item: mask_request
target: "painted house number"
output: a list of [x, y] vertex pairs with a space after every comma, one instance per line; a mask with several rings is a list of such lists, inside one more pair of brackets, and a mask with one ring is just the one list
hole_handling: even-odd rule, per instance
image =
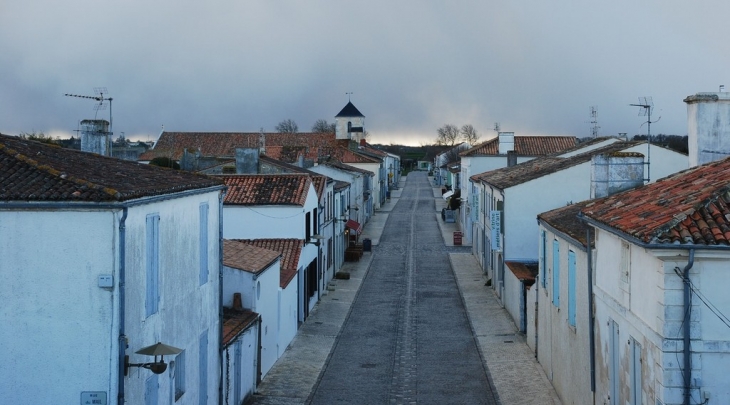
[[96, 391], [94, 392], [82, 392], [81, 395], [81, 402], [80, 400], [81, 405], [107, 405], [107, 393], [102, 391]]

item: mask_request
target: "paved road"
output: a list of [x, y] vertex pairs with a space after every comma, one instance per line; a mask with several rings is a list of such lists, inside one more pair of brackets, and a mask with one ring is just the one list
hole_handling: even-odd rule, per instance
[[312, 404], [493, 404], [497, 403], [488, 374], [478, 350], [449, 260], [449, 253], [468, 252], [468, 248], [445, 246], [436, 221], [433, 193], [424, 172], [410, 173], [400, 199], [388, 219], [378, 245], [374, 246], [371, 265], [320, 379], [310, 397]]

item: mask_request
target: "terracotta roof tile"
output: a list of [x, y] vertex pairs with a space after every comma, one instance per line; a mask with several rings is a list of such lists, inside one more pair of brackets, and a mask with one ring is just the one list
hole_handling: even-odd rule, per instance
[[501, 189], [505, 189], [514, 186], [525, 183], [532, 180], [590, 161], [594, 155], [617, 153], [630, 147], [638, 145], [646, 142], [640, 141], [621, 141], [580, 154], [565, 158], [554, 156], [545, 156], [536, 158], [510, 167], [506, 167], [474, 175], [470, 177], [471, 181], [488, 183]]
[[[575, 146], [578, 140], [573, 136], [514, 136], [514, 151], [520, 156], [538, 156], [545, 155], [561, 151]], [[494, 156], [499, 155], [499, 142], [498, 138], [493, 138], [460, 153], [460, 156]]]
[[533, 284], [538, 273], [539, 267], [538, 263], [527, 263], [511, 261], [506, 261], [505, 264], [509, 269], [515, 276], [519, 280], [525, 281], [525, 284], [529, 286]]
[[6, 135], [0, 135], [0, 201], [86, 201], [97, 202], [124, 201], [137, 198], [217, 186], [221, 186], [222, 182], [213, 178], [181, 171], [162, 168], [53, 146]]
[[645, 243], [663, 244], [717, 245], [730, 246], [730, 158], [685, 170], [648, 185], [600, 199], [594, 200], [587, 204], [582, 213], [591, 220], [615, 229]]
[[[561, 232], [579, 242], [583, 247], [587, 247], [586, 236], [586, 232], [590, 227], [577, 216], [581, 211], [591, 200], [581, 202], [576, 203], [563, 207], [538, 214], [538, 220]], [[591, 246], [593, 246], [593, 233], [591, 233]]]
[[259, 273], [271, 266], [282, 254], [278, 252], [238, 241], [224, 239], [223, 256], [223, 264], [226, 266], [255, 274]]
[[255, 239], [251, 240], [234, 240], [245, 243], [258, 247], [278, 252], [282, 255], [281, 263], [280, 282], [280, 288], [285, 288], [297, 274], [299, 260], [304, 243], [304, 240], [294, 239]]
[[234, 205], [293, 205], [304, 206], [309, 188], [312, 183], [312, 179], [309, 175], [301, 173], [285, 174], [241, 175], [226, 175], [220, 176], [228, 188], [223, 204]]
[[223, 346], [225, 347], [235, 340], [236, 337], [242, 332], [252, 326], [259, 316], [258, 314], [249, 310], [236, 310], [224, 307], [223, 316]]

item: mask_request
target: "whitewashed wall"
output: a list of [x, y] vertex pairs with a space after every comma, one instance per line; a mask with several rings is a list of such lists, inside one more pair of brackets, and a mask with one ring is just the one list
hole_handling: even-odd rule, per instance
[[0, 366], [0, 390], [3, 402], [10, 404], [31, 404], [78, 403], [82, 391], [104, 391], [109, 401], [116, 399], [118, 360], [118, 311], [116, 290], [98, 287], [98, 276], [106, 275], [117, 277], [118, 251], [117, 215], [111, 212], [71, 211], [0, 211], [0, 296], [3, 300], [3, 309], [0, 313]]
[[[258, 341], [258, 325], [254, 325], [239, 335], [236, 341], [230, 343], [223, 351], [223, 376], [222, 380], [223, 388], [223, 404], [238, 405], [250, 398], [256, 392], [257, 382], [257, 369], [256, 360]], [[240, 380], [236, 381], [236, 368], [240, 368]], [[236, 350], [240, 350], [240, 359], [236, 355]]]
[[[538, 301], [538, 321], [537, 340], [538, 360], [562, 401], [567, 404], [588, 404], [593, 402], [590, 384], [590, 359], [588, 283], [587, 253], [560, 235], [540, 227], [540, 231], [546, 230], [546, 246], [545, 259], [546, 269], [540, 268], [538, 278], [532, 289], [537, 289], [535, 296]], [[568, 283], [568, 251], [574, 251], [576, 258], [575, 293], [576, 317], [576, 326], [570, 325], [568, 319], [569, 292]], [[553, 305], [553, 240], [559, 240], [560, 307]], [[542, 277], [547, 277], [547, 288], [543, 288]]]
[[[305, 239], [305, 213], [311, 212], [318, 207], [318, 199], [314, 188], [310, 185], [304, 206], [291, 205], [268, 205], [254, 206], [224, 205], [223, 212], [223, 220], [224, 224], [223, 237], [227, 239], [265, 239], [272, 238], [279, 239], [286, 238]], [[318, 220], [313, 217], [313, 221]]]
[[286, 288], [280, 288], [278, 296], [279, 299], [280, 313], [278, 321], [279, 329], [278, 357], [281, 357], [291, 341], [295, 338], [298, 327], [298, 309], [297, 302], [298, 296], [297, 294], [298, 276], [295, 276]]
[[251, 310], [259, 314], [261, 318], [261, 367], [262, 377], [266, 375], [278, 358], [277, 344], [279, 340], [277, 321], [279, 317], [278, 296], [280, 273], [280, 260], [276, 260], [276, 262], [256, 276], [251, 273], [223, 266], [223, 306], [231, 307], [234, 293], [241, 293], [243, 307]]
[[520, 320], [521, 318], [520, 303], [522, 284], [520, 281], [509, 268], [505, 266], [505, 298], [503, 302], [505, 308], [511, 317], [515, 326], [519, 330], [520, 328]]
[[[146, 362], [150, 360], [149, 356], [134, 354], [141, 348], [160, 341], [185, 350], [185, 393], [175, 404], [198, 404], [200, 391], [207, 393], [207, 403], [216, 404], [218, 399], [218, 382], [220, 377], [219, 336], [219, 290], [218, 275], [220, 270], [218, 213], [219, 205], [218, 191], [203, 194], [162, 201], [130, 208], [126, 224], [127, 229], [126, 292], [126, 333], [129, 337], [127, 353], [133, 363]], [[146, 216], [153, 213], [159, 214], [160, 249], [159, 272], [160, 277], [159, 312], [146, 318], [145, 309], [145, 240]], [[208, 281], [200, 286], [199, 227], [199, 205], [208, 202]], [[152, 372], [146, 369], [132, 368], [126, 380], [126, 398], [128, 403], [144, 403], [145, 382]], [[174, 384], [169, 373], [158, 377], [160, 399], [168, 398]], [[201, 385], [200, 347], [203, 334], [207, 336], [206, 357], [206, 381]]]

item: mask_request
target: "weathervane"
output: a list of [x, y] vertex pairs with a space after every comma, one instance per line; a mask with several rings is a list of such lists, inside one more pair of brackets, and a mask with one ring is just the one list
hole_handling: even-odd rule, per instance
[[350, 99], [350, 96], [354, 93], [352, 92], [347, 92], [344, 94], [348, 95], [348, 102], [352, 101]]

